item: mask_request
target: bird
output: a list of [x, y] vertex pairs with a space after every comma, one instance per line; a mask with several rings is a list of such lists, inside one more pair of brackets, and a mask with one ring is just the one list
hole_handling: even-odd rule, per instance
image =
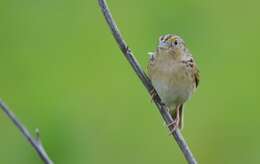
[[180, 36], [173, 34], [166, 34], [160, 36], [158, 45], [155, 52], [150, 53], [150, 57], [148, 63], [147, 70], [148, 68], [148, 75], [154, 88], [151, 94], [153, 99], [157, 93], [165, 107], [166, 106], [174, 121], [167, 126], [173, 126], [173, 131], [177, 129], [177, 128], [181, 130], [183, 127], [183, 114], [184, 116], [183, 106], [186, 101], [189, 100], [192, 95], [198, 86], [200, 79], [200, 73], [196, 63], [192, 55], [186, 47], [184, 40]]

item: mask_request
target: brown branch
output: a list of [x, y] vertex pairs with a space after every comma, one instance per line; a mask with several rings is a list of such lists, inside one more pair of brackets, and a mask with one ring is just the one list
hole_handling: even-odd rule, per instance
[[34, 139], [32, 136], [25, 126], [19, 121], [15, 115], [5, 104], [1, 99], [0, 101], [0, 107], [7, 116], [19, 130], [24, 137], [25, 137], [35, 150], [41, 159], [45, 164], [53, 164], [53, 163], [46, 152], [41, 142], [40, 137], [39, 131], [37, 128], [35, 132], [36, 133], [36, 137]]
[[[98, 0], [100, 8], [113, 35], [119, 46], [119, 47], [128, 61], [131, 65], [135, 72], [146, 88], [149, 93], [151, 94], [154, 89], [150, 81], [150, 80], [140, 66], [140, 65], [127, 45], [119, 31], [119, 30], [115, 22], [112, 17], [111, 13], [107, 5], [105, 0]], [[185, 157], [185, 158], [189, 164], [195, 164], [197, 163], [195, 158], [194, 158], [192, 153], [182, 135], [180, 131], [177, 129], [173, 131], [173, 130], [173, 126], [170, 126], [169, 129], [172, 133], [173, 136], [180, 148]], [[154, 99], [154, 103], [155, 103], [158, 109], [166, 124], [168, 125], [173, 122], [173, 120], [171, 116], [167, 111], [165, 107], [158, 96]]]

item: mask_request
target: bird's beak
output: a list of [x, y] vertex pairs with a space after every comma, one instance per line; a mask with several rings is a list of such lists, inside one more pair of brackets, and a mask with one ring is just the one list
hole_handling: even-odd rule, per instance
[[161, 41], [159, 44], [160, 49], [161, 48], [165, 48], [169, 46], [170, 45], [166, 43]]

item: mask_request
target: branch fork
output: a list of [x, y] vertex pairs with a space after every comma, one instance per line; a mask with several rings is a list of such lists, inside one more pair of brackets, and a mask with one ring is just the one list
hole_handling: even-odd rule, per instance
[[53, 164], [53, 163], [49, 157], [43, 146], [40, 138], [40, 134], [39, 129], [36, 129], [35, 132], [35, 138], [31, 135], [27, 128], [19, 121], [15, 115], [1, 99], [0, 102], [0, 107], [7, 116], [19, 130], [24, 137], [24, 139], [25, 137], [37, 153], [41, 159], [45, 164]]

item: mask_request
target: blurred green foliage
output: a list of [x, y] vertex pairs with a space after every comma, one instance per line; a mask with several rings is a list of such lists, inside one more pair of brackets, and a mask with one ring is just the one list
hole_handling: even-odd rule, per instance
[[[150, 98], [143, 86], [122, 55], [113, 39], [95, 0], [0, 0], [0, 96], [26, 125], [32, 132], [36, 128], [40, 129], [43, 142], [50, 156], [56, 163], [67, 164], [99, 164], [104, 163], [123, 164], [142, 163], [150, 164], [167, 163], [185, 163], [184, 159], [173, 139], [168, 136], [168, 132], [154, 105], [150, 102]], [[226, 0], [213, 1], [209, 0], [196, 1], [190, 0], [180, 1], [172, 0], [150, 1], [131, 0], [125, 1], [109, 0], [108, 3], [122, 33], [143, 67], [146, 68], [148, 56], [147, 52], [154, 50], [159, 36], [166, 33], [175, 33], [183, 37], [187, 45], [197, 60], [201, 73], [201, 82], [198, 90], [191, 100], [185, 105], [185, 126], [183, 132], [195, 155], [201, 163], [215, 164], [224, 163], [260, 163], [260, 132], [259, 105], [257, 101], [259, 97], [257, 82], [259, 82], [259, 41], [260, 33], [259, 8], [260, 2], [255, 0], [242, 1]], [[0, 114], [0, 164], [32, 164], [41, 162], [34, 151], [1, 111]]]

